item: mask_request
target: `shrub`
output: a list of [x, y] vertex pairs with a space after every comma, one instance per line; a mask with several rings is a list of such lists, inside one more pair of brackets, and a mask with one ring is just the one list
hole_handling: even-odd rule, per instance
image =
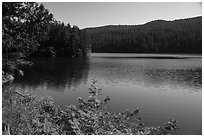
[[[95, 80], [89, 89], [90, 96], [87, 101], [81, 98], [78, 98], [79, 104], [78, 106], [70, 105], [63, 109], [59, 107], [54, 106], [53, 100], [49, 98], [39, 98], [33, 97], [28, 94], [18, 94], [9, 89], [5, 89], [3, 93], [3, 124], [8, 125], [10, 134], [19, 134], [36, 135], [34, 134], [43, 135], [49, 135], [56, 134], [61, 135], [65, 134], [92, 135], [153, 135], [169, 134], [169, 130], [170, 131], [178, 129], [177, 121], [171, 119], [170, 121], [163, 125], [155, 127], [147, 127], [141, 122], [141, 118], [138, 116], [139, 108], [121, 113], [112, 113], [107, 110], [107, 105], [110, 99], [109, 97], [101, 98], [101, 90], [95, 86], [96, 81]], [[2, 132], [5, 133], [5, 128]], [[8, 127], [6, 130], [8, 131]]]

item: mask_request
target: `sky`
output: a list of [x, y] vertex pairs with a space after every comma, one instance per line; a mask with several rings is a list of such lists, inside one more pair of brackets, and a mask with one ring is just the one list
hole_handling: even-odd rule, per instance
[[72, 25], [76, 25], [81, 29], [89, 27], [95, 27], [109, 25], [134, 25], [143, 24], [153, 20], [163, 19], [164, 20], [171, 20], [187, 18], [198, 16], [202, 16], [202, 6], [201, 2], [142, 2], [87, 2], [44, 2], [43, 5], [53, 14], [55, 19], [62, 22], [66, 24], [68, 23]]

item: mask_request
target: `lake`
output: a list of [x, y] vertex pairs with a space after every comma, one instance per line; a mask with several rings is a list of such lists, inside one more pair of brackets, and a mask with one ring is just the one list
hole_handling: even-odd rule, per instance
[[24, 76], [15, 78], [13, 88], [21, 92], [29, 91], [33, 95], [42, 97], [43, 96], [48, 96], [53, 98], [56, 105], [65, 106], [71, 104], [77, 105], [76, 97], [82, 97], [87, 99], [88, 95], [88, 91], [93, 79], [99, 81], [95, 84], [102, 89], [103, 96], [109, 96], [111, 99], [108, 107], [110, 111], [121, 112], [127, 109], [140, 108], [139, 116], [141, 116], [146, 126], [151, 125], [155, 126], [163, 124], [172, 118], [178, 120], [180, 129], [171, 134], [202, 134], [202, 59], [201, 55], [195, 55], [151, 54], [119, 54], [92, 53], [89, 59], [70, 60], [66, 58], [39, 58], [31, 59], [34, 64], [33, 66], [24, 68]]

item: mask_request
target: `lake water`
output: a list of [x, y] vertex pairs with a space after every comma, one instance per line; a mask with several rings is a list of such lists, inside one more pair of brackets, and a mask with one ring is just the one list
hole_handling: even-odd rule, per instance
[[141, 111], [139, 115], [143, 118], [144, 125], [152, 125], [156, 126], [164, 123], [173, 118], [179, 121], [179, 125], [180, 129], [172, 134], [202, 134], [202, 60], [201, 56], [192, 55], [138, 54], [111, 54], [93, 53], [89, 59], [77, 60], [73, 61], [65, 58], [43, 58], [31, 59], [34, 64], [33, 66], [24, 68], [24, 77], [17, 77], [12, 87], [21, 92], [27, 91], [36, 96], [49, 96], [53, 98], [56, 105], [65, 106], [71, 104], [77, 105], [76, 97], [82, 97], [86, 99], [88, 96], [88, 89], [91, 85], [92, 79], [98, 80], [96, 85], [102, 89], [103, 96], [109, 96], [111, 99], [108, 106], [111, 111], [120, 112], [124, 111], [128, 108], [131, 109], [139, 107]]

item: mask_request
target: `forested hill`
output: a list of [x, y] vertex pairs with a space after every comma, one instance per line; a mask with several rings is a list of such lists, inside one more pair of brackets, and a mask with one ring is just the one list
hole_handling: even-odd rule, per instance
[[90, 35], [92, 46], [92, 52], [119, 53], [202, 53], [202, 17], [200, 16], [198, 17], [183, 19], [175, 20], [173, 21], [157, 20], [149, 22], [143, 25], [113, 25], [91, 28], [87, 28], [83, 29]]

